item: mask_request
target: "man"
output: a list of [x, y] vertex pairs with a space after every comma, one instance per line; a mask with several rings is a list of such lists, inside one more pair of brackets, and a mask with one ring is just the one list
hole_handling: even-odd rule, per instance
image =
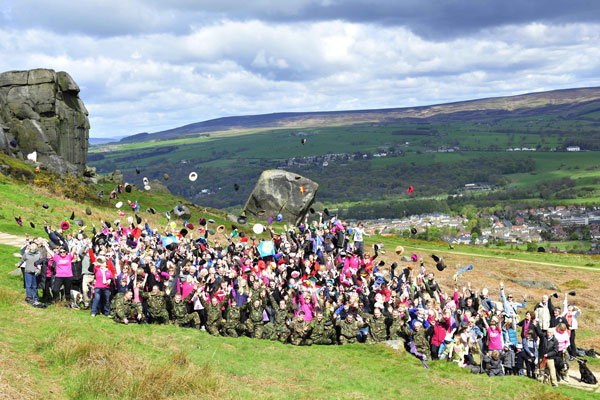
[[335, 332], [332, 321], [323, 318], [323, 310], [319, 309], [315, 313], [315, 318], [310, 322], [309, 327], [310, 335], [309, 337], [313, 344], [332, 344], [334, 340]]
[[370, 344], [379, 343], [385, 341], [387, 337], [387, 326], [389, 322], [388, 318], [382, 315], [381, 308], [375, 307], [373, 316], [368, 316], [365, 321], [369, 327], [369, 334], [367, 338], [367, 343]]
[[349, 312], [344, 320], [340, 319], [336, 320], [336, 325], [339, 326], [340, 330], [339, 344], [342, 345], [350, 343], [356, 343], [358, 333], [361, 328], [365, 326], [365, 324], [354, 319], [353, 314]]
[[38, 301], [37, 280], [37, 276], [41, 271], [41, 255], [38, 249], [38, 245], [33, 242], [29, 244], [26, 252], [25, 252], [20, 260], [16, 265], [16, 267], [22, 267], [24, 276], [26, 292], [26, 301], [35, 307], [39, 307], [42, 305]]
[[129, 324], [129, 322], [138, 322], [142, 323], [144, 321], [142, 313], [142, 309], [141, 305], [133, 300], [133, 295], [132, 291], [126, 291], [122, 298], [118, 300], [115, 306], [115, 322], [121, 322], [119, 323]]
[[263, 331], [264, 325], [263, 318], [263, 314], [265, 307], [265, 302], [264, 297], [262, 301], [257, 298], [255, 300], [251, 300], [244, 304], [243, 309], [244, 311], [249, 312], [249, 316], [246, 322], [246, 328], [250, 336], [259, 339], [263, 339]]
[[305, 320], [305, 311], [300, 311], [297, 316], [290, 325], [291, 331], [290, 340], [292, 345], [298, 346], [307, 345], [311, 346], [312, 342], [309, 338], [308, 340], [310, 329], [309, 322]]
[[141, 294], [142, 298], [147, 301], [148, 310], [150, 317], [151, 323], [164, 324], [168, 323], [169, 319], [167, 308], [167, 297], [170, 293], [159, 291], [159, 285], [152, 285], [152, 293], [145, 292]]
[[281, 299], [278, 304], [272, 294], [269, 294], [269, 299], [273, 308], [276, 309], [274, 316], [273, 328], [272, 333], [270, 336], [270, 340], [277, 340], [281, 342], [281, 343], [285, 343], [290, 335], [290, 331], [287, 325], [288, 317], [293, 311], [293, 305], [290, 300]]
[[231, 296], [231, 305], [227, 305], [226, 316], [226, 320], [224, 329], [227, 336], [236, 338], [245, 331], [245, 326], [241, 322], [241, 307], [239, 307], [235, 296]]
[[548, 296], [544, 295], [541, 301], [535, 308], [535, 312], [536, 320], [538, 321], [539, 327], [544, 333], [550, 328], [551, 318], [551, 314], [548, 301]]
[[192, 290], [183, 300], [181, 294], [177, 293], [172, 300], [168, 297], [171, 306], [173, 319], [173, 323], [178, 326], [190, 326], [193, 328], [200, 326], [200, 319], [198, 314], [194, 312], [190, 314], [187, 309], [187, 305], [195, 294]]
[[421, 361], [426, 361], [431, 359], [431, 355], [430, 346], [429, 342], [428, 337], [432, 335], [435, 323], [433, 320], [432, 323], [427, 329], [423, 328], [423, 324], [419, 321], [414, 321], [414, 330], [410, 330], [406, 324], [402, 326], [401, 332], [407, 336], [411, 337], [411, 338], [415, 345], [416, 351], [426, 358]]
[[206, 329], [208, 333], [214, 336], [218, 336], [220, 334], [220, 330], [224, 328], [225, 322], [222, 318], [222, 308], [225, 302], [229, 299], [230, 295], [226, 296], [220, 301], [218, 301], [217, 297], [213, 295], [209, 304], [205, 299], [204, 296], [200, 295], [200, 300], [202, 305], [206, 310], [207, 314]]
[[543, 338], [541, 338], [542, 342], [541, 346], [543, 355], [542, 362], [546, 361], [546, 365], [550, 372], [550, 382], [552, 386], [559, 387], [557, 379], [555, 365], [555, 359], [559, 356], [558, 347], [558, 340], [554, 336], [554, 328], [548, 328], [546, 332], [546, 336]]

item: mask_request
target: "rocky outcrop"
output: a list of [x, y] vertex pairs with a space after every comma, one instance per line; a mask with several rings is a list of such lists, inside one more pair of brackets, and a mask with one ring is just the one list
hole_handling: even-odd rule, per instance
[[101, 175], [99, 179], [100, 184], [101, 183], [111, 183], [119, 185], [122, 185], [124, 181], [124, 177], [123, 173], [119, 170], [116, 170], [112, 172], [105, 175]]
[[281, 170], [266, 170], [261, 175], [253, 191], [246, 202], [244, 209], [245, 216], [251, 216], [265, 220], [269, 217], [275, 217], [280, 213], [283, 217], [284, 221], [292, 222], [298, 224], [309, 209], [314, 200], [318, 187], [317, 183], [309, 179], [296, 174]]
[[0, 74], [0, 150], [16, 158], [26, 159], [28, 153], [37, 152], [37, 161], [42, 167], [54, 172], [80, 175], [84, 173], [88, 149], [89, 127], [88, 112], [78, 94], [80, 89], [68, 73], [55, 71], [50, 69], [36, 69], [27, 71], [8, 71]]
[[550, 281], [538, 280], [519, 279], [513, 278], [506, 279], [525, 288], [535, 288], [551, 290], [557, 290], [557, 287], [555, 283]]

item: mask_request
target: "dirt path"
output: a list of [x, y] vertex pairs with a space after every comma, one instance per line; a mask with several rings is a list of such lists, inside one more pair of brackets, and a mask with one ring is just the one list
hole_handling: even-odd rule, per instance
[[413, 249], [428, 252], [436, 251], [434, 252], [439, 253], [459, 255], [470, 257], [484, 258], [493, 259], [523, 263], [528, 264], [533, 264], [547, 266], [552, 266], [564, 268], [586, 270], [597, 272], [600, 272], [600, 268], [592, 267], [580, 266], [561, 264], [527, 260], [512, 258], [507, 258], [499, 256], [479, 254], [468, 253], [451, 250], [435, 250], [427, 248], [416, 247], [410, 246], [404, 246], [405, 249]]
[[0, 244], [9, 245], [18, 247], [23, 245], [26, 239], [24, 236], [17, 236], [10, 234], [0, 232]]

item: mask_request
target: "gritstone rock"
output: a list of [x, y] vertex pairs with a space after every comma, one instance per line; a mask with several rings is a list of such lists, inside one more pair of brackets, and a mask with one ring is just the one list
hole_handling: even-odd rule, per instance
[[[317, 183], [309, 179], [296, 174], [281, 170], [266, 170], [260, 176], [257, 183], [247, 201], [245, 205], [244, 210], [246, 217], [252, 216], [262, 220], [267, 220], [269, 216], [275, 216], [282, 213], [284, 220], [298, 224], [304, 216], [314, 200], [318, 187]], [[261, 215], [257, 214], [264, 209], [265, 213]]]
[[[84, 172], [88, 149], [89, 127], [88, 112], [79, 96], [79, 88], [68, 73], [55, 71], [50, 69], [36, 69], [27, 71], [8, 71], [0, 74], [0, 150], [16, 158], [23, 160], [26, 155], [34, 151], [38, 152], [38, 161], [41, 166], [53, 172], [80, 175]], [[13, 138], [17, 143], [16, 147], [9, 145]]]
[[161, 181], [160, 180], [156, 179], [149, 182], [149, 186], [151, 187], [150, 192], [163, 192], [170, 193], [170, 191], [166, 185]]
[[189, 220], [191, 217], [191, 213], [190, 209], [186, 206], [182, 205], [178, 205], [173, 208], [170, 212], [171, 216], [174, 217], [184, 220]]

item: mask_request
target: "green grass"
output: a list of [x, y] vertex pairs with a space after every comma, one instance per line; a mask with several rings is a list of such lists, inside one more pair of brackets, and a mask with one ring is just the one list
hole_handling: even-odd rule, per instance
[[451, 363], [433, 362], [430, 370], [425, 370], [417, 360], [409, 356], [399, 354], [382, 345], [365, 345], [296, 347], [268, 341], [214, 337], [200, 331], [169, 326], [125, 326], [101, 317], [92, 319], [88, 312], [69, 310], [57, 305], [44, 310], [34, 309], [24, 303], [20, 276], [6, 275], [14, 261], [11, 254], [16, 248], [0, 245], [0, 345], [3, 361], [3, 373], [0, 377], [0, 387], [13, 398], [100, 399], [118, 398], [129, 399], [246, 398], [443, 398], [453, 399], [494, 398], [502, 399], [527, 398], [585, 399], [594, 396], [587, 392], [565, 387], [554, 389], [524, 378], [513, 377], [493, 378], [472, 375]]

